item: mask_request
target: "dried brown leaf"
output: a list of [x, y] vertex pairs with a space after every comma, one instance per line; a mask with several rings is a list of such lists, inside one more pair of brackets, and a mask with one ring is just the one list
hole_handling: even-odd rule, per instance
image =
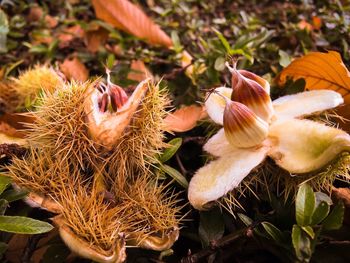
[[140, 82], [144, 80], [149, 77], [153, 77], [151, 73], [145, 65], [143, 61], [139, 60], [133, 60], [130, 67], [132, 71], [128, 73], [128, 79], [133, 80]]
[[111, 24], [117, 28], [123, 30], [140, 38], [151, 44], [164, 46], [168, 47], [172, 47], [172, 42], [171, 38], [142, 11], [141, 8], [127, 0], [112, 0], [108, 1], [98, 0], [92, 0], [92, 3], [95, 10], [96, 16], [100, 19], [106, 22]]
[[330, 89], [339, 92], [343, 97], [346, 104], [350, 103], [350, 73], [344, 64], [339, 53], [334, 51], [330, 51], [326, 53], [318, 52], [311, 52], [300, 58], [296, 59], [281, 72], [277, 79], [278, 85], [284, 85], [288, 77], [292, 78], [294, 80], [301, 78], [305, 79], [306, 83], [305, 90]]
[[170, 114], [164, 119], [165, 125], [166, 126], [165, 130], [175, 132], [184, 132], [190, 130], [196, 126], [197, 122], [198, 121], [206, 117], [207, 115], [206, 111], [204, 107], [195, 105], [190, 105], [192, 106], [186, 106], [181, 108]]
[[97, 52], [100, 46], [104, 44], [107, 41], [108, 37], [108, 31], [105, 29], [101, 27], [98, 27], [97, 29], [91, 30], [86, 31], [85, 38], [85, 43], [88, 50], [93, 53]]
[[65, 76], [70, 80], [85, 81], [87, 80], [89, 76], [89, 72], [87, 68], [85, 66], [77, 57], [72, 57], [74, 58], [66, 58], [63, 63], [60, 64], [60, 69]]

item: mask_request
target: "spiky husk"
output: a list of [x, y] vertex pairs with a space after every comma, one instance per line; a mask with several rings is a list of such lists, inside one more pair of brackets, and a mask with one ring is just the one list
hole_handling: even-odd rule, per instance
[[84, 100], [88, 89], [90, 85], [94, 85], [94, 83], [88, 82], [83, 83], [71, 82], [52, 93], [46, 91], [41, 98], [40, 104], [32, 114], [35, 118], [35, 123], [27, 125], [30, 129], [28, 133], [28, 139], [33, 145], [33, 147], [44, 149], [58, 160], [68, 160], [73, 164], [79, 164], [83, 170], [88, 170], [93, 165], [99, 162], [99, 157], [97, 152], [95, 143], [89, 138], [87, 131], [87, 125], [85, 121]]
[[260, 166], [253, 170], [241, 183], [238, 187], [228, 193], [223, 197], [219, 199], [216, 203], [222, 208], [229, 212], [229, 213], [235, 217], [235, 212], [238, 210], [245, 210], [244, 206], [238, 201], [242, 198], [245, 198], [249, 196], [259, 199], [259, 191], [262, 190], [258, 188], [263, 184], [265, 187], [265, 182], [262, 181], [262, 175], [264, 171], [263, 165]]
[[164, 126], [163, 119], [167, 113], [165, 109], [169, 102], [169, 101], [166, 91], [160, 89], [158, 84], [156, 85], [151, 82], [148, 90], [130, 124], [111, 151], [112, 154], [107, 158], [108, 166], [108, 171], [117, 171], [117, 174], [109, 173], [112, 176], [117, 176], [120, 184], [129, 177], [133, 174], [137, 174], [140, 170], [144, 173], [149, 173], [149, 167], [157, 162], [156, 156], [165, 145], [163, 141], [164, 137], [163, 130]]
[[[240, 198], [248, 196], [252, 196], [258, 199], [262, 194], [271, 199], [271, 193], [283, 198], [285, 202], [295, 199], [299, 186], [306, 182], [316, 191], [322, 191], [330, 194], [335, 180], [340, 180], [350, 182], [350, 154], [345, 152], [332, 162], [320, 170], [311, 173], [294, 175], [276, 165], [273, 160], [268, 159], [262, 164], [251, 172], [242, 182], [240, 186], [229, 193], [217, 201], [217, 204], [234, 216], [238, 209], [243, 210], [245, 209], [240, 203]], [[326, 124], [328, 126], [337, 127], [339, 122], [348, 121], [340, 116], [333, 110], [328, 110], [320, 113], [308, 116], [308, 119]]]
[[298, 190], [299, 186], [303, 183], [307, 182], [315, 191], [320, 191], [325, 192], [330, 194], [331, 192], [334, 181], [338, 179], [343, 181], [350, 182], [350, 177], [349, 173], [350, 169], [350, 157], [349, 153], [344, 153], [341, 155], [330, 164], [325, 167], [319, 171], [307, 174], [292, 176], [288, 173], [281, 171], [280, 176], [276, 177], [272, 177], [266, 182], [270, 185], [270, 189], [276, 189], [278, 195], [283, 197], [286, 202], [290, 198], [294, 199]]
[[65, 220], [65, 224], [70, 228], [70, 230], [80, 238], [89, 243], [91, 247], [103, 254], [104, 253], [111, 250], [120, 237], [120, 233], [123, 233], [125, 229], [122, 224], [123, 219], [121, 218], [122, 207], [118, 206], [112, 206], [110, 202], [105, 197], [103, 193], [97, 190], [91, 184], [87, 184], [78, 178], [77, 178], [68, 183], [70, 184], [61, 191], [53, 198], [63, 207], [62, 211], [62, 215]]
[[20, 102], [20, 96], [15, 89], [15, 86], [13, 81], [4, 81], [0, 82], [0, 112], [4, 112], [11, 113], [15, 111], [18, 106]]
[[29, 153], [22, 159], [16, 158], [8, 168], [8, 175], [13, 178], [15, 183], [41, 195], [49, 196], [61, 206], [61, 215], [67, 227], [80, 239], [88, 243], [97, 251], [104, 253], [110, 250], [120, 237], [119, 233], [125, 232], [127, 236], [138, 244], [150, 237], [162, 237], [168, 235], [171, 231], [175, 231], [174, 239], [167, 242], [166, 246], [171, 245], [177, 239], [180, 209], [176, 194], [168, 191], [168, 185], [159, 184], [151, 171], [153, 166], [157, 161], [156, 156], [164, 145], [163, 140], [163, 119], [166, 114], [165, 108], [168, 103], [167, 97], [164, 91], [159, 90], [158, 85], [151, 84], [130, 124], [115, 146], [107, 149], [93, 141], [89, 135], [84, 104], [87, 93], [96, 82], [77, 83], [73, 82], [64, 85], [54, 92], [44, 91], [35, 110], [31, 113], [36, 121], [32, 124], [28, 124]]
[[41, 91], [52, 92], [59, 87], [63, 85], [63, 81], [62, 79], [53, 68], [46, 66], [42, 65], [38, 65], [31, 69], [26, 71], [21, 74], [17, 79], [13, 79], [15, 92], [19, 95], [18, 98], [19, 101], [18, 106], [19, 109], [25, 108], [29, 109], [36, 104], [38, 96], [39, 96]]
[[341, 180], [350, 183], [350, 153], [343, 153], [331, 163], [323, 168], [322, 170], [310, 173], [297, 175], [292, 175], [288, 172], [277, 166], [272, 160], [268, 160], [261, 166], [254, 171], [242, 181], [240, 187], [235, 189], [218, 201], [219, 205], [234, 215], [237, 208], [244, 210], [244, 207], [239, 202], [240, 197], [253, 196], [259, 199], [259, 196], [267, 194], [267, 198], [271, 198], [271, 194], [282, 197], [285, 202], [295, 199], [299, 186], [306, 182], [316, 191], [322, 191], [330, 194], [332, 189], [333, 183], [337, 180]]
[[27, 153], [23, 158], [19, 157], [13, 157], [12, 164], [6, 167], [5, 175], [11, 177], [15, 184], [30, 190], [36, 193], [51, 196], [62, 191], [62, 189], [66, 187], [68, 183], [68, 178], [80, 176], [78, 169], [72, 169], [72, 167], [66, 160], [62, 160], [59, 162], [50, 156], [48, 152], [31, 148], [29, 148]]
[[174, 229], [178, 228], [180, 217], [180, 213], [181, 207], [178, 205], [179, 201], [178, 197], [179, 193], [176, 193], [169, 188], [169, 185], [164, 185], [160, 183], [149, 173], [141, 174], [133, 180], [129, 180], [125, 188], [121, 188], [116, 181], [112, 189], [120, 205], [124, 207], [123, 211], [124, 225], [125, 226], [127, 235], [129, 234], [129, 238], [136, 239], [136, 244], [140, 244], [145, 239], [153, 235], [161, 236]]

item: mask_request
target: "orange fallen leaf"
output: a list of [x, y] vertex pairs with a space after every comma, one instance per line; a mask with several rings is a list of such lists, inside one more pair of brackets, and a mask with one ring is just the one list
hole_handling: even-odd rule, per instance
[[104, 44], [107, 40], [108, 38], [108, 34], [109, 34], [107, 30], [101, 27], [98, 27], [98, 28], [91, 30], [86, 31], [85, 38], [85, 44], [88, 50], [93, 53], [97, 52], [100, 46]]
[[330, 89], [339, 92], [343, 97], [346, 104], [350, 102], [350, 73], [344, 64], [339, 53], [334, 51], [328, 51], [327, 53], [317, 52], [311, 52], [304, 56], [295, 60], [285, 68], [282, 71], [276, 80], [279, 85], [284, 85], [289, 77], [295, 80], [302, 78], [304, 78], [306, 82], [305, 90], [326, 89]]
[[65, 76], [67, 77], [67, 79], [71, 80], [71, 79], [79, 81], [85, 81], [87, 80], [89, 76], [89, 72], [87, 68], [85, 66], [77, 57], [72, 57], [74, 58], [66, 58], [63, 63], [60, 64], [60, 69]]
[[111, 24], [117, 28], [123, 30], [140, 38], [146, 41], [151, 44], [160, 45], [168, 47], [172, 47], [172, 41], [170, 37], [157, 25], [141, 10], [141, 8], [127, 0], [112, 0], [108, 1], [98, 0], [92, 0], [93, 7], [94, 7], [97, 18]]
[[134, 80], [140, 82], [149, 77], [152, 77], [152, 75], [150, 71], [148, 70], [143, 61], [139, 60], [133, 60], [130, 67], [132, 71], [128, 73], [127, 79]]
[[174, 112], [169, 114], [164, 120], [165, 125], [165, 129], [166, 131], [175, 132], [184, 132], [190, 130], [196, 126], [197, 122], [198, 121], [208, 116], [207, 115], [205, 108], [202, 106], [192, 105], [190, 106], [186, 106], [179, 109]]
[[83, 38], [85, 33], [83, 29], [82, 29], [80, 25], [75, 25], [64, 29], [63, 31], [58, 34], [58, 38], [60, 42], [59, 45], [60, 49], [61, 48], [68, 46], [71, 41], [77, 38]]
[[319, 30], [321, 28], [322, 24], [322, 19], [320, 17], [314, 16], [313, 15], [312, 20], [313, 27], [315, 30]]

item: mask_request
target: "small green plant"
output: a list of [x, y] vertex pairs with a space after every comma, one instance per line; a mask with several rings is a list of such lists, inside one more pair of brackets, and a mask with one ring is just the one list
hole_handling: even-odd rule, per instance
[[[28, 191], [18, 190], [12, 189], [10, 186], [11, 182], [11, 178], [4, 176], [0, 176], [0, 232], [4, 232], [18, 234], [39, 234], [48, 232], [52, 230], [53, 226], [49, 223], [37, 220], [22, 216], [11, 216], [5, 215], [6, 210], [10, 203], [19, 200], [23, 198], [27, 195]], [[0, 244], [0, 260], [2, 257], [7, 248], [7, 244], [11, 237], [11, 235], [1, 235]]]
[[296, 208], [296, 224], [293, 225], [292, 234], [292, 242], [298, 262], [309, 262], [317, 244], [320, 235], [322, 231], [339, 229], [342, 225], [344, 213], [344, 206], [342, 202], [338, 203], [330, 212], [330, 206], [332, 205], [332, 201], [327, 194], [319, 192], [314, 193], [311, 187], [307, 183], [300, 186], [297, 194], [295, 206]]
[[[323, 234], [327, 231], [339, 229], [342, 225], [344, 213], [344, 206], [342, 202], [335, 205], [331, 211], [331, 207], [333, 204], [329, 196], [321, 192], [314, 192], [312, 188], [306, 182], [299, 187], [295, 201], [295, 219], [291, 230], [283, 230], [283, 231], [270, 222], [264, 221], [259, 224], [254, 230], [255, 235], [271, 240], [280, 248], [284, 251], [285, 260], [287, 259], [292, 262], [310, 262], [311, 259], [315, 251], [316, 246], [319, 245], [324, 238]], [[251, 225], [253, 221], [245, 215], [239, 214], [240, 219], [247, 225]]]

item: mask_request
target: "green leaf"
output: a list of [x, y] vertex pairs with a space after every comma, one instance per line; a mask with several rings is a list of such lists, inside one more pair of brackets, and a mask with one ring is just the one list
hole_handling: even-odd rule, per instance
[[224, 223], [223, 216], [219, 208], [216, 208], [209, 211], [201, 212], [200, 213], [199, 235], [201, 239], [203, 246], [204, 247], [205, 247], [209, 246], [210, 242], [214, 240], [216, 240], [222, 237], [224, 233]]
[[282, 50], [279, 50], [279, 64], [283, 67], [287, 67], [291, 62], [291, 58], [288, 53]]
[[187, 189], [188, 187], [188, 183], [186, 179], [180, 172], [173, 168], [165, 164], [161, 166], [161, 168], [162, 170], [169, 175], [182, 186]]
[[305, 226], [310, 225], [312, 216], [315, 208], [315, 197], [314, 193], [312, 189], [309, 185], [305, 183], [300, 186], [297, 194], [296, 201], [296, 220], [299, 226]]
[[107, 68], [112, 69], [115, 63], [115, 55], [111, 53], [112, 54], [109, 54], [107, 58], [106, 63]]
[[292, 231], [292, 242], [295, 252], [296, 255], [299, 260], [305, 262], [309, 262], [312, 252], [310, 239], [308, 237], [302, 230], [298, 225], [294, 225]]
[[24, 198], [29, 192], [26, 190], [19, 190], [11, 189], [4, 192], [1, 197], [2, 199], [6, 199], [9, 202], [11, 202], [19, 200]]
[[250, 226], [253, 222], [253, 220], [247, 216], [241, 213], [239, 213], [237, 214], [240, 219], [246, 226]]
[[159, 160], [163, 163], [167, 161], [175, 154], [182, 144], [182, 138], [175, 138], [168, 142], [169, 146], [169, 147], [165, 149], [163, 153], [159, 156]]
[[311, 225], [316, 225], [320, 223], [326, 218], [329, 213], [330, 209], [330, 207], [325, 201], [321, 201], [317, 206], [312, 216], [311, 223]]
[[343, 202], [339, 202], [333, 209], [327, 218], [324, 220], [322, 225], [325, 230], [334, 230], [338, 229], [342, 226], [344, 215], [345, 208]]
[[25, 217], [15, 216], [0, 216], [0, 231], [22, 234], [34, 234], [45, 233], [50, 231], [54, 228], [53, 227], [52, 225], [46, 222], [41, 221]]
[[25, 61], [24, 60], [20, 60], [18, 61], [17, 61], [13, 63], [7, 64], [6, 68], [6, 72], [5, 73], [4, 78], [7, 78], [11, 72], [21, 64]]
[[11, 182], [11, 178], [6, 176], [0, 176], [0, 193], [1, 195]]
[[168, 250], [164, 250], [160, 253], [159, 258], [160, 262], [161, 261], [166, 257], [170, 256], [174, 254], [174, 251], [171, 249], [166, 249]]
[[316, 204], [316, 206], [320, 204], [322, 201], [327, 203], [330, 207], [333, 203], [329, 195], [326, 194], [321, 192], [315, 192]]
[[4, 53], [7, 52], [7, 35], [9, 32], [9, 25], [6, 13], [2, 10], [0, 8], [0, 53]]
[[177, 32], [176, 31], [172, 31], [171, 33], [171, 37], [173, 44], [174, 51], [177, 53], [179, 53], [183, 50], [183, 46], [181, 44], [180, 39]]
[[218, 29], [213, 28], [213, 30], [216, 34], [224, 47], [225, 48], [227, 53], [231, 55], [232, 55], [231, 52], [231, 47], [229, 43], [225, 37], [224, 37], [222, 33], [217, 30]]
[[263, 222], [261, 223], [263, 227], [270, 237], [277, 242], [282, 243], [284, 242], [283, 233], [277, 227], [272, 224], [268, 222]]
[[43, 54], [48, 52], [48, 47], [44, 45], [40, 44], [39, 45], [31, 46], [31, 49], [30, 47], [29, 52], [39, 54]]
[[317, 243], [319, 243], [319, 237], [321, 233], [322, 229], [323, 228], [316, 228], [314, 232], [314, 238], [315, 239], [311, 240], [311, 247], [312, 253], [314, 252], [316, 247]]
[[223, 71], [225, 69], [225, 65], [226, 59], [223, 57], [218, 57], [215, 61], [214, 66], [215, 70], [219, 71]]
[[302, 227], [301, 227], [304, 231], [306, 233], [312, 238], [310, 239], [314, 239], [315, 235], [315, 234], [312, 227], [308, 226], [304, 226]]

